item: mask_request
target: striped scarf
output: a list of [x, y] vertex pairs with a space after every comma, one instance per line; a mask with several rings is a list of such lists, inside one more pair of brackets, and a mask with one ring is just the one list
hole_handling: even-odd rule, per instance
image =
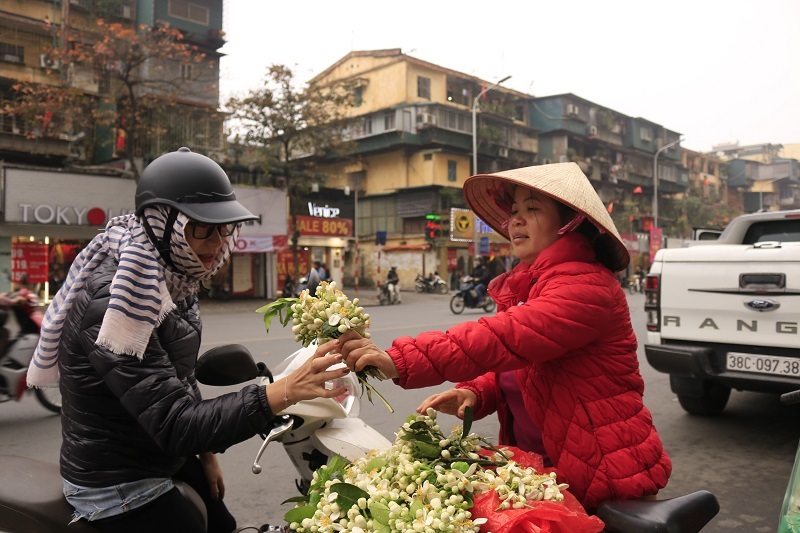
[[[27, 385], [37, 387], [57, 386], [59, 378], [58, 369], [58, 352], [63, 327], [74, 300], [98, 266], [110, 255], [117, 261], [118, 266], [111, 283], [109, 304], [104, 316], [96, 344], [118, 354], [143, 358], [151, 333], [176, 306], [174, 302], [179, 301], [196, 292], [201, 281], [211, 278], [230, 256], [235, 246], [238, 230], [228, 237], [210, 269], [206, 269], [186, 240], [183, 230], [190, 219], [180, 212], [173, 226], [170, 241], [170, 253], [173, 266], [167, 266], [148, 237], [140, 218], [134, 214], [111, 218], [104, 232], [96, 236], [74, 261], [70, 269], [65, 283], [55, 296], [47, 310], [41, 329], [41, 335], [27, 374]], [[144, 209], [143, 214], [158, 239], [163, 237], [169, 210], [167, 206], [155, 205]]]

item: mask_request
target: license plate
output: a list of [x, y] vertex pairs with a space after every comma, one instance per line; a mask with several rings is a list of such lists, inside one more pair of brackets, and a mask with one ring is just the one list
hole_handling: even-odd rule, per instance
[[786, 357], [761, 355], [733, 352], [728, 352], [726, 360], [726, 369], [735, 371], [800, 377], [800, 359]]

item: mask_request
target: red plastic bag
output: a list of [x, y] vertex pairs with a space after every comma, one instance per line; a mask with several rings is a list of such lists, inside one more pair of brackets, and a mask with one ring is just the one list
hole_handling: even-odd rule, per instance
[[[488, 522], [481, 526], [481, 532], [502, 533], [598, 533], [604, 529], [604, 524], [597, 516], [589, 516], [574, 496], [567, 490], [561, 491], [565, 499], [561, 502], [543, 501], [529, 502], [530, 507], [497, 511], [501, 501], [493, 489], [491, 492], [475, 495], [473, 508], [471, 509], [472, 519], [487, 518]], [[544, 469], [542, 457], [537, 454], [524, 451], [514, 447], [508, 447], [514, 454], [512, 460], [523, 466], [533, 468], [538, 472], [544, 472], [552, 469]]]

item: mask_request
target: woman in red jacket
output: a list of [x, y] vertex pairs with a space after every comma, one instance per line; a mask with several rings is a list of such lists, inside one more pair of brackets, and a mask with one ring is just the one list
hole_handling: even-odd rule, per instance
[[428, 407], [463, 418], [464, 408], [471, 405], [477, 419], [497, 411], [500, 422], [500, 443], [539, 453], [565, 477], [571, 491], [588, 510], [609, 499], [632, 499], [656, 494], [668, 481], [672, 466], [642, 399], [644, 383], [638, 369], [637, 346], [626, 298], [614, 273], [626, 268], [630, 257], [605, 207], [580, 168], [572, 162], [523, 168], [469, 178], [464, 185], [465, 199], [479, 217], [510, 241], [520, 264], [492, 281], [488, 291], [498, 304], [497, 315], [458, 325], [445, 332], [431, 332], [396, 339], [386, 352], [352, 332], [340, 337], [340, 350], [349, 368], [357, 370], [373, 364], [404, 388], [428, 387], [447, 381], [459, 383], [454, 388], [426, 399], [417, 410], [424, 412]]

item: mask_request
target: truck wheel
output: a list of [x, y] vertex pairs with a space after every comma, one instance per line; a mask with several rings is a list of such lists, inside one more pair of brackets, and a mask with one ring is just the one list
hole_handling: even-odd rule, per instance
[[[679, 378], [675, 376], [671, 376], [671, 384], [674, 392], [676, 392], [679, 402], [685, 411], [692, 415], [703, 416], [715, 416], [721, 413], [724, 409], [728, 401], [730, 395], [731, 389], [713, 382], [705, 381], [693, 380], [689, 378]], [[692, 381], [692, 387], [694, 390], [690, 392], [676, 391], [676, 382], [685, 381]]]

